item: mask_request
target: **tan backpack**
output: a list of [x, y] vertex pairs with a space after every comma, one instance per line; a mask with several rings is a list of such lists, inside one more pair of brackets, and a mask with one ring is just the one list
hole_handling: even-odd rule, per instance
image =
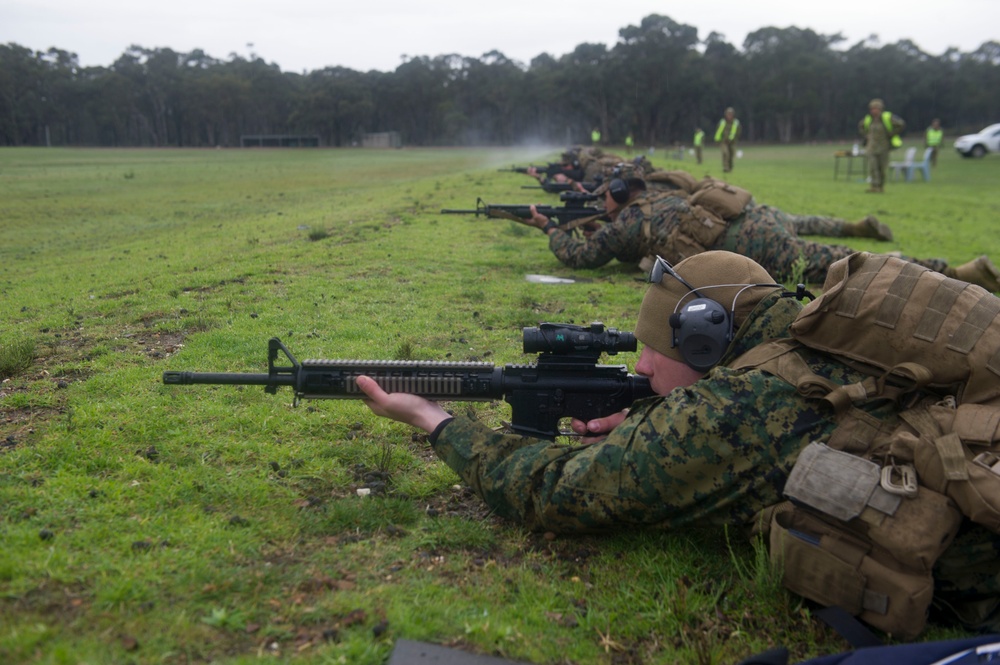
[[[769, 535], [771, 558], [782, 565], [786, 587], [821, 604], [840, 606], [874, 626], [908, 640], [922, 632], [933, 593], [932, 565], [951, 543], [964, 517], [1000, 534], [1000, 299], [982, 289], [893, 257], [858, 253], [834, 263], [828, 272], [823, 295], [805, 307], [790, 327], [792, 338], [759, 345], [736, 361], [735, 368], [758, 367], [794, 385], [800, 394], [827, 402], [837, 415], [837, 427], [827, 442], [814, 442], [803, 450], [784, 487], [789, 501], [764, 511], [762, 527]], [[800, 345], [826, 352], [869, 375], [857, 384], [839, 386], [815, 374], [795, 351]], [[900, 405], [895, 416], [881, 421], [859, 407], [870, 401], [889, 399]]]
[[697, 186], [698, 182], [690, 173], [680, 170], [654, 170], [656, 171], [647, 172], [643, 177], [647, 184], [654, 187], [661, 185], [680, 190], [688, 194], [693, 193]]
[[693, 205], [699, 205], [711, 211], [726, 220], [733, 220], [742, 213], [752, 197], [749, 191], [723, 181], [707, 177], [698, 183], [690, 198]]
[[[631, 205], [638, 205], [643, 212], [642, 235], [642, 253], [647, 262], [659, 255], [675, 264], [690, 256], [704, 252], [715, 244], [728, 227], [728, 223], [713, 212], [702, 207], [690, 205], [683, 193], [667, 191], [648, 191], [635, 199]], [[653, 223], [662, 217], [668, 218], [662, 223]]]

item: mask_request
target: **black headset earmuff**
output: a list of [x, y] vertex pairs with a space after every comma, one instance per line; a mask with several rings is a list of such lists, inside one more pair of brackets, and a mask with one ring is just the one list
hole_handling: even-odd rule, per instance
[[733, 328], [729, 312], [717, 301], [706, 298], [694, 298], [670, 316], [669, 323], [673, 331], [672, 346], [678, 349], [684, 362], [694, 369], [701, 371], [707, 371], [716, 365], [723, 357], [733, 337]]
[[[716, 301], [705, 297], [696, 290], [691, 290], [697, 297], [677, 309], [669, 316], [669, 324], [672, 329], [672, 347], [678, 348], [684, 362], [692, 368], [703, 372], [712, 368], [721, 360], [735, 336], [734, 320], [730, 311]], [[805, 288], [804, 284], [799, 284], [795, 292], [783, 291], [781, 296], [812, 300], [816, 297]], [[733, 312], [740, 294], [749, 288], [768, 287], [783, 288], [777, 283], [758, 283], [738, 285], [716, 285], [720, 286], [743, 286], [734, 299], [732, 305]], [[706, 291], [714, 286], [698, 287]]]
[[[756, 288], [782, 288], [781, 298], [794, 297], [799, 300], [814, 300], [815, 296], [805, 288], [805, 284], [798, 284], [795, 292], [786, 291], [779, 283], [768, 283], [718, 284], [694, 287], [675, 271], [668, 261], [657, 255], [649, 277], [649, 283], [661, 283], [665, 275], [672, 277], [689, 290], [677, 304], [668, 321], [672, 330], [671, 347], [678, 349], [683, 361], [692, 368], [704, 373], [719, 363], [735, 336], [734, 314], [737, 301], [746, 290]], [[728, 310], [715, 300], [706, 297], [699, 289], [739, 287]], [[692, 294], [695, 298], [681, 306], [681, 301]]]
[[627, 183], [624, 179], [616, 178], [609, 182], [608, 191], [615, 202], [620, 204], [624, 204], [628, 202], [630, 191]]

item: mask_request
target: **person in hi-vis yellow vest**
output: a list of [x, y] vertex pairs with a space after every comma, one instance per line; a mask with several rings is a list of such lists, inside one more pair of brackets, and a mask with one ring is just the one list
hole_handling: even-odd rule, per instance
[[705, 132], [700, 127], [696, 128], [693, 140], [694, 150], [697, 163], [701, 165], [703, 156], [703, 149]]
[[882, 99], [875, 98], [869, 104], [869, 113], [859, 123], [859, 132], [865, 139], [866, 152], [870, 181], [870, 186], [867, 192], [874, 193], [882, 193], [889, 161], [889, 156], [891, 149], [899, 147], [903, 144], [900, 135], [905, 128], [905, 121], [886, 110]]
[[734, 108], [730, 107], [725, 110], [723, 119], [721, 119], [714, 137], [715, 142], [719, 143], [721, 147], [723, 172], [730, 172], [733, 168], [733, 159], [735, 152], [735, 146], [741, 134], [741, 126], [739, 121], [735, 116]]
[[925, 148], [933, 148], [930, 157], [930, 163], [932, 167], [936, 166], [938, 151], [943, 141], [943, 131], [941, 127], [940, 119], [935, 118], [932, 122], [931, 126], [927, 128], [925, 135]]

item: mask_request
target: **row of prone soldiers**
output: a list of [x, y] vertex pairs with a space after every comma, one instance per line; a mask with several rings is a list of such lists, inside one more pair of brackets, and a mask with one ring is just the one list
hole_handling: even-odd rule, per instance
[[[649, 282], [638, 311], [634, 337], [643, 345], [634, 367], [653, 395], [635, 398], [627, 409], [596, 416], [584, 409], [568, 414], [580, 446], [533, 434], [498, 431], [467, 412], [452, 413], [420, 395], [385, 391], [372, 376], [356, 378], [372, 412], [423, 429], [433, 450], [499, 516], [552, 535], [652, 528], [733, 527], [762, 538], [788, 589], [825, 606], [838, 607], [898, 639], [919, 637], [929, 616], [970, 629], [1000, 632], [1000, 302], [1000, 274], [987, 256], [959, 265], [863, 252], [803, 240], [805, 233], [890, 240], [890, 229], [871, 216], [857, 222], [793, 215], [755, 201], [750, 193], [722, 181], [655, 169], [644, 158], [629, 161], [577, 148], [557, 164], [534, 170], [541, 182], [590, 200], [586, 212], [575, 202], [542, 216], [534, 205], [517, 211], [519, 219], [546, 232], [553, 253], [571, 267], [596, 267], [614, 259], [643, 266]], [[806, 289], [786, 290], [780, 282], [802, 269], [802, 279], [823, 283], [823, 295], [805, 305]], [[553, 404], [569, 397], [563, 388], [551, 391]]]
[[[598, 268], [614, 259], [644, 267], [657, 254], [674, 263], [705, 250], [726, 250], [747, 256], [765, 268], [777, 281], [797, 276], [811, 283], [822, 283], [831, 264], [855, 251], [846, 246], [813, 242], [803, 236], [860, 237], [890, 242], [893, 238], [890, 228], [871, 214], [856, 223], [826, 216], [793, 214], [755, 200], [747, 190], [710, 176], [699, 180], [685, 171], [656, 169], [644, 155], [628, 160], [597, 148], [577, 146], [562, 153], [561, 160], [539, 168], [529, 167], [523, 171], [538, 179], [543, 190], [561, 192], [564, 199], [590, 198], [602, 214], [585, 224], [536, 214], [524, 221], [543, 230], [549, 238], [550, 249], [561, 262], [573, 268]], [[993, 292], [1000, 292], [1000, 272], [987, 256], [980, 256], [955, 267], [937, 258], [903, 258], [946, 275], [981, 286]]]

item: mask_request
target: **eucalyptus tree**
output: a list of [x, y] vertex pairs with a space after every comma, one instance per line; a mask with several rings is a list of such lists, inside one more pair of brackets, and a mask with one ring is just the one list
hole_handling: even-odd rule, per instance
[[828, 137], [833, 128], [828, 126], [827, 95], [834, 77], [835, 60], [831, 46], [844, 39], [839, 35], [829, 36], [818, 34], [809, 29], [765, 27], [748, 34], [744, 42], [744, 50], [748, 76], [753, 82], [748, 105], [740, 113], [748, 138], [776, 140], [782, 143]]
[[560, 99], [564, 100], [564, 116], [575, 141], [589, 141], [590, 130], [596, 126], [600, 131], [605, 140], [613, 140], [609, 133], [611, 122], [620, 93], [620, 87], [615, 78], [614, 57], [605, 44], [583, 43], [559, 59], [559, 73], [557, 85]]
[[955, 69], [956, 80], [961, 94], [955, 96], [954, 103], [958, 108], [955, 122], [963, 127], [964, 131], [970, 132], [977, 131], [987, 125], [1000, 121], [1000, 53], [1000, 41], [986, 41], [971, 53], [959, 57]]
[[56, 143], [66, 143], [69, 137], [66, 123], [71, 120], [78, 93], [73, 81], [79, 66], [75, 54], [53, 48], [45, 52], [31, 50], [13, 43], [0, 46], [0, 145], [51, 144], [55, 132]]
[[619, 30], [619, 42], [614, 46], [612, 65], [615, 71], [617, 106], [619, 110], [617, 136], [623, 137], [635, 123], [641, 141], [652, 143], [675, 140], [680, 136], [682, 126], [685, 137], [693, 124], [694, 107], [691, 101], [699, 98], [701, 94], [696, 65], [701, 57], [696, 48], [699, 44], [697, 28], [679, 23], [665, 16], [653, 14], [642, 19], [638, 26], [628, 26]]
[[564, 96], [565, 90], [562, 84], [563, 77], [560, 63], [548, 53], [542, 53], [531, 60], [524, 77], [522, 110], [525, 125], [518, 140], [530, 142], [562, 142], [569, 144], [573, 142], [573, 122], [571, 105]]
[[372, 128], [376, 131], [392, 130], [400, 131], [404, 143], [420, 145], [448, 144], [445, 119], [449, 114], [453, 104], [448, 87], [453, 83], [456, 72], [453, 62], [461, 56], [411, 57], [403, 56], [407, 59], [391, 73], [381, 79], [375, 93], [375, 103], [380, 108], [381, 128]]
[[[696, 107], [696, 120], [711, 138], [717, 123], [726, 108], [730, 106], [736, 108], [741, 117], [748, 106], [752, 84], [748, 79], [745, 59], [735, 46], [725, 40], [725, 36], [717, 32], [711, 32], [703, 42], [704, 47], [703, 56], [706, 75], [700, 79], [700, 91], [704, 93]], [[753, 138], [753, 128], [743, 136]]]
[[526, 131], [530, 112], [526, 107], [524, 96], [525, 72], [522, 66], [506, 57], [503, 53], [494, 50], [484, 54], [481, 58], [463, 58], [461, 82], [453, 88], [457, 96], [456, 105], [466, 121], [465, 131], [460, 135], [452, 135], [456, 142], [466, 144], [511, 144]]
[[373, 92], [362, 73], [344, 67], [328, 67], [308, 74], [303, 82], [301, 97], [290, 119], [292, 126], [317, 133], [324, 144], [334, 146], [350, 145], [357, 142], [368, 127], [372, 127], [370, 119], [375, 107]]

